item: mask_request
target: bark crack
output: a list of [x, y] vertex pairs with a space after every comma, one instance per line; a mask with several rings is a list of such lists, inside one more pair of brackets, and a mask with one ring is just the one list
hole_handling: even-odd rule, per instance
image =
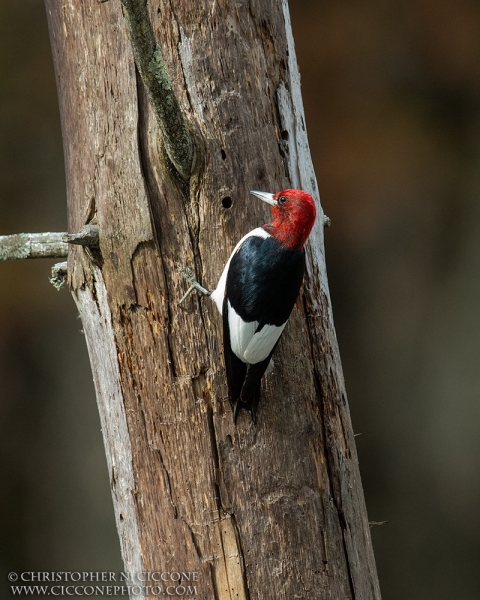
[[214, 596], [214, 600], [220, 600], [217, 588], [216, 580], [215, 575], [215, 571], [213, 563], [210, 563], [210, 568], [211, 578], [213, 585], [212, 584], [212, 589]]
[[195, 549], [199, 559], [203, 562], [204, 562], [204, 560], [200, 546], [197, 539], [197, 535], [193, 530], [191, 526], [185, 518], [181, 517], [183, 522], [184, 522], [190, 534], [192, 541], [192, 543]]
[[213, 410], [211, 406], [207, 406], [207, 410], [206, 412], [208, 429], [210, 437], [212, 456], [214, 464], [214, 479], [215, 497], [217, 508], [219, 515], [224, 511], [221, 503], [220, 491], [218, 483], [218, 478], [220, 475], [219, 454], [216, 439], [216, 434], [213, 419]]
[[137, 68], [136, 70], [137, 110], [138, 117], [137, 124], [137, 141], [141, 172], [144, 183], [150, 213], [150, 217], [154, 231], [154, 235], [157, 248], [158, 257], [161, 263], [161, 269], [165, 291], [168, 320], [166, 336], [167, 349], [173, 378], [177, 377], [176, 369], [171, 341], [171, 331], [173, 318], [171, 308], [171, 296], [166, 275], [166, 268], [160, 246], [160, 236], [158, 232], [152, 210], [152, 203], [153, 191], [156, 187], [149, 175], [148, 163], [149, 159], [148, 154], [146, 135], [145, 135], [147, 119], [145, 113], [145, 103], [142, 101], [145, 90]]
[[[170, 503], [172, 505], [174, 518], [175, 520], [178, 519], [178, 511], [175, 503], [173, 499], [173, 495], [172, 490], [171, 481], [169, 472], [166, 467], [161, 451], [157, 447], [156, 451], [161, 464], [162, 471], [164, 476], [164, 481]], [[198, 547], [195, 545], [196, 549]]]
[[347, 531], [346, 529], [346, 525], [344, 517], [342, 512], [343, 521], [345, 528], [342, 527], [342, 539], [346, 561], [348, 580], [350, 588], [351, 594], [351, 600], [355, 600], [356, 596], [354, 583], [352, 571], [349, 558], [349, 554], [345, 537]]
[[232, 524], [234, 529], [237, 545], [239, 549], [239, 557], [241, 565], [242, 574], [245, 596], [245, 600], [250, 600], [250, 593], [248, 585], [247, 577], [245, 560], [243, 548], [241, 540], [240, 533], [236, 520], [235, 514], [233, 512], [231, 515]]

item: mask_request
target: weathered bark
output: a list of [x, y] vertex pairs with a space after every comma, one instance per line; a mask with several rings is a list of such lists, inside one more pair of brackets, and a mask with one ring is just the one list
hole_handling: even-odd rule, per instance
[[100, 226], [100, 253], [71, 247], [69, 258], [69, 283], [82, 317], [95, 381], [117, 523], [126, 571], [198, 572], [198, 596], [208, 599], [347, 598], [380, 599], [367, 518], [328, 293], [323, 246], [322, 210], [309, 245], [305, 286], [276, 353], [274, 372], [266, 377], [256, 427], [244, 413], [235, 428], [228, 403], [222, 353], [221, 320], [210, 300], [191, 296], [181, 309], [177, 305], [186, 285], [174, 265], [191, 265], [204, 285], [212, 290], [235, 243], [248, 231], [269, 219], [268, 209], [249, 195], [250, 188], [271, 191], [298, 186], [319, 197], [307, 142], [299, 80], [286, 0], [205, 0], [150, 0], [149, 13], [176, 97], [197, 145], [196, 170], [187, 183], [177, 177], [160, 139], [162, 133], [135, 65], [120, 2], [46, 0], [60, 97], [68, 186], [69, 232], [93, 221]]

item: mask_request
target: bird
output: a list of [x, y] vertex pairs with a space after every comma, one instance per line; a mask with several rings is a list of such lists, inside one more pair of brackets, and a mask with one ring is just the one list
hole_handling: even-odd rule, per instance
[[273, 221], [249, 232], [237, 243], [224, 268], [216, 288], [210, 292], [198, 284], [190, 272], [178, 267], [191, 284], [189, 289], [180, 302], [194, 289], [212, 298], [222, 316], [224, 353], [229, 400], [232, 407], [234, 424], [242, 408], [251, 414], [252, 422], [256, 424], [262, 377], [273, 365], [272, 356], [289, 318], [302, 284], [305, 267], [305, 246], [316, 219], [316, 207], [312, 196], [305, 191], [294, 189], [286, 189], [274, 194], [260, 191], [251, 191], [251, 193], [271, 206]]

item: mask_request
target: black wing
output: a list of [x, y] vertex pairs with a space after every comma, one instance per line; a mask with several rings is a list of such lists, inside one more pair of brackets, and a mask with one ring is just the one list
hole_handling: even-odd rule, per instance
[[284, 246], [273, 237], [263, 238], [254, 236], [247, 238], [231, 260], [226, 283], [226, 295], [234, 309], [245, 322], [259, 321], [259, 323], [279, 326], [284, 324], [287, 320], [295, 303], [303, 278], [305, 262], [305, 255], [304, 250], [291, 249]]

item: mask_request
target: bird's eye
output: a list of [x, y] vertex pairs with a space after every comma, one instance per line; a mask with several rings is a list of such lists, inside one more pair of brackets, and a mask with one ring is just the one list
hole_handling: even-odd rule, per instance
[[286, 196], [282, 196], [278, 199], [278, 203], [279, 205], [283, 204], [288, 201], [288, 198]]

